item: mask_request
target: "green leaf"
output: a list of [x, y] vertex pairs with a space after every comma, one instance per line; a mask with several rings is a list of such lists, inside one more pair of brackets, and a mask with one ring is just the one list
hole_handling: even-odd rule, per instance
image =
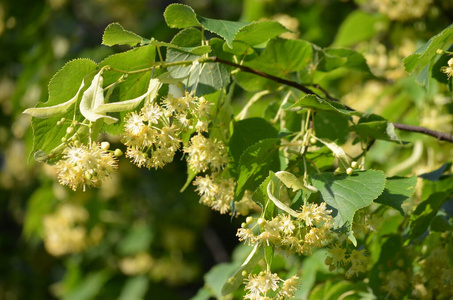
[[314, 116], [314, 126], [317, 137], [330, 140], [335, 141], [339, 144], [343, 144], [347, 141], [349, 134], [349, 121], [348, 117], [338, 113], [331, 111], [318, 111]]
[[126, 237], [122, 239], [121, 243], [117, 245], [119, 254], [124, 255], [133, 255], [143, 251], [147, 251], [151, 242], [153, 238], [153, 234], [150, 228], [144, 225], [140, 225], [138, 226], [132, 227]]
[[229, 47], [232, 47], [232, 43], [237, 33], [244, 27], [250, 23], [238, 22], [223, 20], [217, 20], [198, 16], [197, 18], [201, 24], [205, 29], [218, 35], [224, 39], [227, 43]]
[[183, 28], [199, 26], [222, 37], [228, 44], [231, 48], [234, 38], [241, 28], [242, 28], [250, 23], [228, 21], [226, 20], [216, 20], [196, 15], [192, 8], [188, 6], [180, 4], [170, 4], [164, 12], [165, 19], [169, 27], [182, 29]]
[[181, 4], [170, 4], [164, 12], [164, 17], [166, 22], [169, 27], [182, 29], [188, 27], [199, 26], [201, 25], [197, 19], [196, 15], [193, 9], [189, 6]]
[[383, 193], [386, 180], [384, 172], [375, 170], [364, 171], [356, 172], [352, 175], [343, 174], [335, 176], [333, 173], [322, 173], [321, 175], [315, 174], [312, 177], [312, 183], [320, 192], [324, 201], [335, 210], [333, 213], [336, 226], [341, 227], [345, 226], [351, 230], [354, 215], [356, 211], [369, 205]]
[[278, 171], [280, 166], [279, 157], [279, 151], [278, 144], [281, 139], [266, 139], [260, 141], [246, 149], [240, 158], [238, 166], [238, 175], [236, 191], [235, 195], [237, 199], [241, 199], [245, 190], [249, 190], [254, 191], [267, 176], [270, 171]]
[[102, 44], [107, 46], [120, 45], [127, 45], [132, 47], [138, 44], [143, 43], [145, 39], [133, 32], [126, 30], [118, 23], [110, 23], [106, 28], [104, 32], [102, 40]]
[[27, 201], [27, 208], [24, 222], [23, 231], [25, 238], [28, 239], [32, 238], [34, 236], [40, 236], [42, 232], [43, 226], [43, 219], [45, 215], [51, 213], [54, 205], [56, 201], [52, 188], [47, 186], [42, 186], [35, 191]]
[[295, 192], [302, 189], [305, 189], [305, 187], [301, 181], [293, 174], [289, 172], [285, 171], [280, 171], [275, 173], [275, 177], [276, 176], [284, 183], [286, 187], [291, 188], [292, 188], [293, 192]]
[[293, 111], [301, 110], [305, 108], [312, 109], [316, 111], [328, 111], [337, 113], [341, 114], [345, 116], [356, 115], [360, 113], [349, 110], [344, 106], [340, 103], [324, 99], [321, 98], [315, 95], [305, 95], [295, 103], [288, 108], [288, 110], [295, 110]]
[[410, 177], [401, 177], [395, 176], [387, 179], [383, 193], [375, 200], [375, 202], [387, 205], [396, 209], [403, 215], [405, 214], [401, 206], [403, 202], [412, 196], [415, 191], [417, 181], [417, 177], [415, 175]]
[[149, 280], [147, 276], [141, 275], [142, 276], [138, 276], [132, 277], [127, 279], [122, 289], [118, 299], [121, 300], [139, 300], [144, 299], [147, 291], [148, 290]]
[[278, 76], [284, 76], [290, 73], [304, 69], [310, 65], [313, 51], [311, 43], [301, 40], [288, 40], [280, 38], [276, 38], [269, 41], [261, 55], [255, 60], [244, 62], [245, 65], [264, 72]]
[[420, 237], [427, 231], [429, 226], [443, 204], [448, 198], [449, 194], [448, 192], [440, 192], [431, 194], [427, 199], [419, 204], [411, 216], [410, 230], [409, 235], [409, 239], [413, 240]]
[[105, 271], [92, 272], [86, 275], [82, 282], [78, 285], [76, 289], [65, 295], [62, 299], [67, 300], [86, 300], [95, 299], [102, 289], [105, 283], [109, 278], [111, 276], [108, 272], [104, 270]]
[[372, 139], [377, 139], [401, 143], [394, 130], [395, 128], [393, 123], [388, 122], [383, 118], [373, 114], [368, 115], [363, 115], [359, 120], [358, 124], [351, 126], [351, 130], [355, 131], [358, 135], [365, 139], [369, 138]]
[[[230, 82], [230, 74], [227, 69], [223, 65], [216, 63], [205, 63], [201, 64], [191, 64], [188, 66], [176, 66], [168, 68], [170, 73], [173, 78], [181, 78], [188, 77], [188, 79], [182, 82], [191, 90], [196, 90], [198, 96], [213, 93], [225, 87]], [[173, 39], [172, 43], [180, 46], [191, 47], [201, 44], [201, 34], [197, 29], [191, 28], [180, 31]], [[201, 57], [185, 52], [180, 51], [176, 49], [170, 48], [167, 52], [167, 62], [186, 61], [194, 61]], [[216, 55], [215, 50], [212, 55]]]
[[[260, 245], [256, 244], [244, 262], [224, 284], [221, 291], [221, 297], [229, 294], [236, 290], [243, 282], [242, 272], [245, 271], [248, 273], [250, 273], [255, 265], [264, 257], [263, 251], [262, 251]], [[218, 275], [223, 277], [220, 272]], [[225, 274], [231, 274], [229, 272]]]
[[324, 50], [324, 54], [321, 58], [317, 70], [324, 71], [330, 71], [341, 67], [342, 68], [368, 73], [368, 74], [372, 75], [366, 60], [362, 54], [356, 51], [350, 49], [342, 48], [328, 48]]
[[[82, 82], [85, 78], [96, 70], [97, 66], [94, 62], [88, 59], [77, 59], [69, 62], [53, 76], [49, 84], [49, 97], [47, 102], [43, 103], [38, 103], [37, 108], [58, 105], [67, 100], [73, 98], [78, 91]], [[62, 126], [56, 126], [57, 121], [62, 117], [66, 117], [72, 120], [73, 111], [71, 110], [61, 115], [52, 117], [45, 119], [32, 118], [32, 123], [34, 139], [33, 140], [33, 151], [40, 150], [48, 153], [57, 146], [61, 144], [61, 138], [66, 135], [66, 128], [70, 125]], [[82, 117], [77, 120], [81, 121]]]
[[443, 232], [449, 231], [453, 231], [453, 227], [448, 221], [447, 217], [443, 215], [436, 215], [432, 220], [430, 226], [430, 228], [432, 231]]
[[259, 22], [253, 22], [241, 28], [235, 37], [234, 41], [240, 41], [246, 43], [247, 45], [254, 46], [265, 42], [281, 34], [290, 31], [278, 22], [274, 21], [261, 21]]
[[446, 170], [451, 169], [449, 168], [453, 165], [451, 164], [453, 163], [449, 162], [447, 163], [446, 163], [439, 168], [431, 172], [420, 175], [418, 176], [420, 177], [427, 180], [432, 181], [439, 181], [439, 180]]
[[453, 23], [441, 32], [434, 36], [414, 53], [410, 55], [403, 60], [406, 71], [410, 73], [414, 72], [415, 70], [419, 70], [432, 63], [438, 57], [437, 52], [436, 54], [437, 49], [443, 49], [453, 41]]
[[376, 25], [378, 22], [383, 23], [385, 20], [383, 15], [373, 15], [365, 12], [361, 10], [355, 10], [343, 21], [339, 29], [334, 41], [333, 46], [338, 47], [347, 47], [355, 44], [359, 42], [367, 40], [375, 36], [377, 32], [377, 27]]
[[229, 142], [229, 146], [230, 152], [236, 162], [238, 162], [242, 154], [247, 148], [261, 140], [266, 139], [272, 138], [276, 138], [278, 134], [277, 130], [265, 120], [261, 118], [249, 118], [234, 123], [233, 135], [231, 137]]
[[[137, 73], [138, 74], [130, 74], [124, 79], [124, 73], [118, 72], [113, 69], [106, 69], [103, 74], [104, 82], [104, 86], [108, 86], [117, 83], [120, 79], [124, 80], [120, 83], [116, 84], [112, 94], [109, 98], [109, 102], [113, 103], [121, 101], [125, 99], [133, 99], [142, 95], [149, 89], [150, 79], [152, 72], [151, 70]], [[132, 71], [141, 70], [152, 67], [154, 64], [156, 52], [156, 48], [153, 44], [136, 48], [120, 53], [112, 55], [103, 60], [99, 65], [101, 67], [110, 66], [113, 68], [126, 71]], [[122, 112], [113, 114], [119, 121], [110, 125], [104, 124], [103, 130], [113, 135], [117, 135], [121, 133], [123, 129], [124, 121], [127, 112]]]

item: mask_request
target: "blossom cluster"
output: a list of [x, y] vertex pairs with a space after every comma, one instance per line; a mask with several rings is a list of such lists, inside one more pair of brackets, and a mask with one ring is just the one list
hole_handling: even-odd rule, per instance
[[453, 58], [450, 58], [447, 63], [449, 65], [447, 66], [443, 66], [441, 69], [442, 72], [446, 74], [447, 74], [449, 80], [453, 75]]
[[56, 165], [59, 181], [62, 185], [67, 185], [75, 191], [81, 185], [84, 191], [88, 187], [99, 187], [102, 181], [106, 179], [114, 172], [117, 167], [117, 160], [113, 152], [107, 150], [110, 146], [108, 142], [99, 143], [93, 142], [87, 146], [82, 144], [79, 142], [74, 142], [66, 147], [63, 151], [63, 158], [56, 163]]
[[81, 252], [91, 245], [98, 243], [102, 237], [103, 233], [101, 227], [95, 227], [88, 233], [85, 224], [88, 221], [89, 215], [87, 210], [81, 206], [68, 203], [64, 203], [58, 207], [55, 213], [46, 215], [43, 219], [44, 231], [44, 244], [46, 249], [51, 255], [58, 256], [73, 253], [77, 253]]
[[[244, 297], [244, 299], [258, 300], [273, 299], [286, 299], [293, 298], [295, 294], [298, 285], [298, 276], [293, 276], [286, 280], [282, 280], [276, 273], [272, 273], [268, 270], [262, 271], [258, 274], [249, 274], [245, 281], [246, 284], [245, 289], [247, 293]], [[271, 296], [267, 294], [274, 294]]]
[[[149, 169], [153, 168], [158, 169], [173, 161], [174, 156], [176, 152], [180, 147], [182, 141], [181, 134], [194, 130], [198, 132], [200, 137], [203, 132], [207, 132], [209, 123], [208, 120], [210, 107], [210, 103], [203, 97], [195, 97], [186, 92], [183, 97], [175, 97], [170, 94], [159, 104], [155, 102], [148, 103], [138, 112], [129, 113], [126, 117], [122, 141], [127, 146], [126, 157], [130, 158], [138, 167], [145, 167]], [[212, 147], [216, 150], [222, 147], [217, 144], [214, 141]], [[194, 152], [194, 146], [189, 151], [189, 161], [195, 162], [190, 156], [190, 153]], [[201, 153], [193, 153], [197, 156]]]
[[[300, 211], [296, 212], [298, 217], [295, 221], [289, 214], [280, 214], [270, 220], [260, 218], [254, 223], [253, 217], [248, 217], [242, 227], [238, 229], [237, 235], [240, 241], [244, 241], [248, 244], [260, 244], [268, 246], [272, 245], [278, 249], [300, 254], [309, 255], [317, 248], [323, 247], [329, 244], [333, 237], [332, 226], [333, 228], [333, 221], [330, 210], [327, 210], [325, 201], [319, 205], [315, 203], [308, 203], [302, 206]], [[252, 227], [247, 226], [253, 223]]]
[[376, 7], [378, 10], [380, 12], [387, 15], [391, 20], [405, 21], [413, 19], [417, 19], [421, 17], [426, 14], [431, 4], [432, 4], [432, 0], [371, 0], [372, 5]]

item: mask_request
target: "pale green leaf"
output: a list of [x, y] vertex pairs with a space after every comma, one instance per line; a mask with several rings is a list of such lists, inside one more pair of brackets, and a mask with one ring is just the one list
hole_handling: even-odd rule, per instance
[[335, 157], [341, 160], [345, 166], [349, 166], [350, 162], [349, 164], [350, 159], [349, 158], [346, 154], [342, 147], [337, 144], [334, 142], [328, 139], [315, 137], [315, 139], [322, 143], [326, 146], [331, 150]]
[[143, 100], [143, 99], [147, 98], [147, 103], [151, 103], [157, 96], [159, 90], [162, 84], [158, 79], [151, 78], [147, 92], [140, 96], [133, 99], [118, 102], [103, 104], [97, 107], [93, 111], [94, 113], [104, 115], [109, 112], [118, 112], [129, 111], [135, 109]]
[[95, 110], [100, 106], [104, 104], [103, 82], [102, 71], [95, 75], [90, 86], [83, 94], [82, 99], [80, 103], [80, 111], [83, 116], [88, 120], [95, 123], [98, 119], [103, 118], [106, 123], [110, 124], [114, 123], [118, 121], [118, 119], [100, 113], [96, 113]]
[[77, 100], [79, 95], [84, 86], [84, 82], [83, 80], [79, 89], [76, 93], [74, 97], [67, 101], [63, 103], [52, 106], [44, 107], [39, 107], [26, 109], [26, 110], [22, 113], [31, 115], [33, 117], [44, 119], [52, 117], [59, 116], [67, 112], [73, 103], [74, 104]]
[[382, 194], [386, 181], [383, 171], [371, 170], [361, 171], [356, 172], [352, 175], [342, 174], [336, 176], [332, 173], [313, 174], [312, 179], [312, 183], [320, 192], [324, 201], [332, 208], [334, 209], [333, 214], [336, 226], [341, 227], [345, 226], [349, 229], [351, 229], [354, 215], [356, 211], [369, 205]]
[[143, 43], [145, 39], [135, 33], [131, 31], [126, 30], [118, 23], [110, 23], [106, 28], [103, 35], [102, 40], [102, 44], [107, 46], [120, 45], [125, 45], [134, 46]]
[[225, 296], [233, 292], [243, 283], [243, 279], [242, 272], [245, 271], [249, 274], [253, 267], [264, 257], [263, 251], [260, 251], [261, 249], [258, 244], [256, 244], [244, 262], [234, 273], [227, 281], [223, 286], [221, 291], [221, 295]]

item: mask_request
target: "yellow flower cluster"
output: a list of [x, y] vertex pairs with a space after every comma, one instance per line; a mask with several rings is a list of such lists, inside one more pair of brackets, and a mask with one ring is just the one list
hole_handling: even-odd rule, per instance
[[99, 227], [95, 227], [88, 234], [86, 227], [84, 226], [89, 217], [88, 211], [84, 208], [74, 204], [67, 203], [60, 205], [55, 213], [47, 215], [43, 218], [44, 232], [44, 244], [46, 249], [51, 255], [58, 256], [73, 253], [78, 253], [84, 250], [89, 246], [98, 243], [102, 237], [103, 233]]
[[147, 274], [156, 281], [160, 281], [164, 280], [170, 284], [175, 285], [189, 282], [198, 276], [199, 270], [196, 265], [187, 262], [179, 255], [172, 255], [168, 257], [156, 258], [145, 252], [141, 252], [127, 257], [120, 260], [118, 266], [122, 273], [129, 276], [134, 276], [142, 274]]
[[[276, 273], [272, 273], [268, 271], [263, 271], [258, 274], [250, 274], [245, 280], [246, 285], [244, 289], [248, 292], [244, 297], [244, 299], [256, 300], [279, 299], [286, 299], [293, 298], [298, 285], [299, 285], [297, 276], [293, 276], [286, 280], [282, 280]], [[267, 295], [272, 294], [274, 295]]]
[[439, 299], [449, 299], [448, 297], [453, 295], [453, 265], [451, 261], [451, 251], [448, 250], [448, 246], [440, 247], [433, 249], [429, 255], [425, 259], [421, 261], [422, 271], [420, 274], [420, 279], [432, 296], [435, 295]]
[[442, 72], [446, 74], [447, 74], [449, 80], [453, 75], [453, 58], [450, 58], [447, 63], [449, 65], [447, 66], [443, 66], [441, 69]]
[[403, 295], [400, 294], [405, 291], [407, 288], [410, 281], [406, 273], [400, 270], [396, 269], [395, 269], [386, 274], [385, 273], [384, 283], [381, 288], [384, 291], [396, 299], [401, 299], [399, 298]]
[[225, 147], [222, 142], [209, 139], [199, 133], [192, 137], [190, 141], [190, 145], [183, 150], [188, 154], [188, 162], [190, 166], [194, 171], [198, 172], [202, 172], [207, 171], [209, 167], [213, 170], [218, 172], [225, 166], [228, 161]]
[[337, 242], [328, 249], [329, 256], [325, 259], [325, 264], [329, 266], [329, 270], [333, 271], [342, 266], [348, 269], [345, 273], [347, 278], [360, 275], [358, 274], [367, 272], [367, 266], [368, 260], [365, 254], [365, 249], [359, 250], [355, 250], [349, 251], [347, 247], [348, 246], [343, 244], [346, 243], [346, 237], [344, 243]]
[[433, 0], [372, 0], [372, 5], [378, 9], [378, 11], [388, 16], [391, 20], [404, 21], [413, 19], [417, 19], [425, 15], [429, 7]]
[[212, 175], [199, 176], [195, 179], [194, 184], [197, 187], [196, 190], [201, 197], [200, 202], [210, 207], [214, 210], [218, 211], [222, 214], [228, 213], [230, 210], [230, 205], [234, 198], [235, 182], [233, 178], [226, 179], [217, 173], [210, 174]]
[[92, 143], [87, 146], [82, 144], [79, 142], [75, 142], [64, 149], [63, 154], [63, 159], [57, 162], [56, 165], [59, 181], [62, 185], [67, 185], [75, 191], [80, 184], [85, 191], [86, 186], [93, 187], [99, 187], [102, 181], [106, 179], [114, 172], [117, 167], [117, 162], [116, 158], [112, 152], [107, 150], [110, 146], [108, 142], [98, 143]]
[[139, 167], [153, 168], [158, 169], [173, 161], [174, 156], [181, 144], [180, 133], [195, 129], [199, 134], [207, 131], [209, 122], [208, 121], [210, 103], [202, 97], [195, 97], [186, 92], [185, 96], [181, 97], [176, 97], [169, 95], [162, 101], [162, 105], [155, 103], [149, 103], [144, 106], [139, 113], [133, 112], [126, 116], [124, 130], [122, 138], [123, 143], [127, 146], [126, 157], [128, 157]]
[[[331, 211], [326, 209], [326, 205], [324, 201], [322, 204], [309, 203], [301, 207], [301, 211], [297, 211], [297, 220], [293, 220], [291, 216], [286, 214], [284, 215], [280, 214], [270, 220], [259, 218], [255, 224], [251, 227], [247, 227], [255, 221], [252, 217], [248, 217], [245, 223], [242, 224], [242, 228], [238, 229], [237, 235], [240, 241], [244, 241], [249, 244], [255, 244], [257, 243], [268, 246], [272, 245], [281, 250], [300, 254], [311, 255], [316, 248], [325, 246], [330, 243], [333, 237], [332, 227], [333, 223], [331, 215]], [[259, 227], [259, 233], [254, 233], [255, 227]]]

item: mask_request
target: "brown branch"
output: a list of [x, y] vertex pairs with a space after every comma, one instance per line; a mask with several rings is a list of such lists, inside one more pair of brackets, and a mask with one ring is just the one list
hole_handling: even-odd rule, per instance
[[[285, 85], [293, 87], [307, 94], [315, 95], [322, 98], [322, 97], [304, 85], [298, 83], [293, 81], [288, 80], [266, 73], [253, 69], [249, 67], [238, 64], [216, 57], [211, 57], [205, 61], [208, 62], [216, 62], [238, 68], [242, 71], [254, 74]], [[392, 123], [394, 127], [402, 131], [415, 132], [431, 136], [441, 140], [453, 143], [453, 135], [448, 133], [440, 132], [423, 127], [417, 126], [408, 125], [397, 123]], [[339, 100], [331, 96], [323, 89], [319, 85], [315, 85], [315, 87], [323, 92], [329, 100], [339, 102]], [[347, 106], [344, 107], [351, 111], [355, 111], [355, 110]]]
[[400, 130], [412, 132], [422, 133], [423, 134], [432, 136], [438, 139], [439, 140], [447, 141], [453, 143], [453, 135], [448, 133], [440, 132], [423, 127], [403, 124], [397, 123], [393, 123], [394, 127]]

